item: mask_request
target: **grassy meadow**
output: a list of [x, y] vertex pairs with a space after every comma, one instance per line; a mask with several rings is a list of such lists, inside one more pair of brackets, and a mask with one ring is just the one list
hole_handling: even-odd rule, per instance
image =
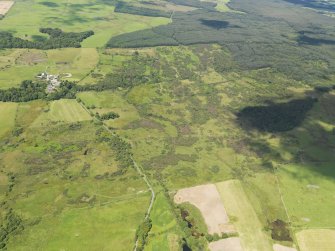
[[77, 101], [73, 100], [69, 100], [63, 99], [64, 100], [54, 101], [50, 103], [48, 108], [46, 108], [42, 114], [35, 120], [33, 126], [46, 126], [51, 123], [71, 123], [83, 121], [91, 120], [91, 116], [87, 112]]
[[53, 102], [49, 106], [44, 102], [35, 101], [14, 106], [20, 116], [13, 117], [13, 125], [22, 126], [23, 132], [18, 135], [10, 137], [8, 142], [1, 142], [1, 170], [5, 170], [0, 177], [0, 188], [4, 193], [1, 199], [4, 203], [0, 210], [0, 215], [4, 216], [8, 210], [12, 210], [20, 217], [25, 228], [7, 241], [6, 247], [10, 250], [43, 250], [76, 249], [80, 246], [82, 250], [112, 250], [111, 247], [121, 250], [128, 250], [132, 248], [136, 229], [142, 220], [148, 204], [150, 196], [143, 180], [139, 178], [134, 170], [129, 170], [125, 176], [110, 178], [108, 176], [118, 170], [115, 154], [107, 144], [94, 140], [97, 128], [92, 122], [86, 121], [92, 117], [74, 100], [61, 100]]
[[95, 31], [95, 35], [88, 39], [83, 43], [83, 47], [91, 48], [102, 47], [113, 36], [125, 33], [130, 32], [168, 23], [169, 19], [166, 18], [142, 17], [139, 23], [139, 17], [133, 15], [114, 13], [114, 6], [103, 1], [81, 0], [75, 0], [70, 3], [64, 0], [60, 1], [48, 1], [30, 0], [28, 1], [18, 0], [7, 15], [5, 19], [1, 20], [1, 30], [13, 31], [18, 37], [34, 39], [34, 36], [42, 36], [38, 29], [42, 27], [60, 28], [68, 32], [74, 32], [83, 31], [91, 29]]
[[17, 110], [17, 107], [18, 105], [14, 103], [4, 103], [0, 102], [0, 119], [1, 117], [0, 124], [0, 138], [5, 135], [12, 130], [15, 124], [15, 118]]

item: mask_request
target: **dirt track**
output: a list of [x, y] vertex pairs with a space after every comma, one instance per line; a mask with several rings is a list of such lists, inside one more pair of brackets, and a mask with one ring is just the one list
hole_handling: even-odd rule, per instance
[[0, 1], [0, 15], [5, 15], [10, 9], [12, 7], [14, 3], [14, 1]]
[[179, 204], [184, 202], [188, 202], [192, 204], [198, 208], [201, 212], [207, 226], [209, 234], [219, 233], [225, 232], [225, 228], [229, 220], [225, 208], [215, 185], [213, 183], [208, 185], [204, 185], [188, 188], [182, 189], [178, 191], [174, 198], [175, 203]]

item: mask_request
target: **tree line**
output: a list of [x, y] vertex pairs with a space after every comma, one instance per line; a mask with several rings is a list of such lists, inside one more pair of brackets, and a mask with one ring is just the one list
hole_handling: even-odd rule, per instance
[[64, 98], [74, 99], [77, 92], [77, 86], [74, 82], [65, 81], [61, 83], [59, 88], [54, 92], [50, 93], [46, 93], [47, 83], [39, 82], [34, 82], [30, 80], [24, 80], [19, 87], [15, 87], [4, 90], [0, 90], [0, 101], [5, 102], [27, 102], [32, 100], [41, 99], [52, 100], [56, 100]]
[[85, 39], [95, 34], [93, 31], [77, 32], [79, 33], [71, 32], [67, 32], [69, 33], [64, 32], [60, 29], [56, 28], [40, 28], [39, 32], [50, 35], [48, 39], [40, 39], [37, 41], [31, 41], [16, 37], [15, 37], [9, 32], [0, 32], [0, 48], [32, 48], [45, 50], [50, 49], [63, 48], [72, 47], [77, 48], [81, 47], [81, 42]]

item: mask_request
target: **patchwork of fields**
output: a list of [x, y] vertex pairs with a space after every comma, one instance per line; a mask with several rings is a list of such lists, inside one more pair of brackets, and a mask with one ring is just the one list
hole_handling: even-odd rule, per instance
[[[301, 8], [301, 1], [197, 0], [123, 0], [119, 1], [91, 0], [58, 1], [17, 0], [13, 6], [0, 0], [0, 96], [0, 100], [28, 102], [0, 102], [0, 250], [132, 250], [137, 245], [136, 251], [218, 250], [241, 251], [335, 251], [334, 217], [335, 165], [335, 74], [335, 19], [328, 17], [332, 3], [311, 2], [309, 8]], [[67, 33], [67, 39], [89, 30], [94, 31], [80, 43], [69, 43], [69, 48], [43, 50], [27, 46], [10, 47], [9, 42], [20, 44], [18, 38], [33, 42], [46, 41], [47, 35], [38, 29], [50, 27], [57, 34]], [[59, 86], [50, 80], [35, 77], [45, 72], [64, 81]], [[148, 209], [152, 194], [146, 178], [154, 189], [153, 207]], [[9, 32], [14, 36], [6, 41], [2, 32]], [[52, 84], [53, 89], [48, 93], [43, 91]], [[42, 96], [34, 95], [35, 90], [42, 92]]]

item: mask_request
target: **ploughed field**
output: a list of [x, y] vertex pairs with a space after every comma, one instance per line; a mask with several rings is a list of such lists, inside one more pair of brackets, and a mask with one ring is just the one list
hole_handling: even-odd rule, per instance
[[[331, 3], [290, 1], [208, 0], [107, 1], [101, 0], [49, 1], [17, 0], [7, 14], [2, 16], [4, 0], [0, 2], [0, 151], [0, 250], [133, 250], [152, 250], [307, 251], [334, 250], [334, 212], [335, 86], [335, 22]], [[147, 216], [151, 197], [151, 186], [155, 195], [152, 208]], [[46, 81], [50, 75], [61, 83]]]

